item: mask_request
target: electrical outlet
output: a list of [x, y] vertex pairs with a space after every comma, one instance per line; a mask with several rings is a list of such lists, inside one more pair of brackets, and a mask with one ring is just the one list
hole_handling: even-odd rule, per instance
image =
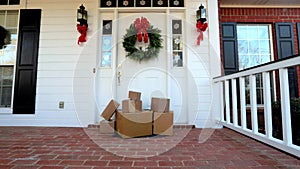
[[59, 108], [62, 109], [64, 108], [64, 101], [60, 101], [59, 104]]

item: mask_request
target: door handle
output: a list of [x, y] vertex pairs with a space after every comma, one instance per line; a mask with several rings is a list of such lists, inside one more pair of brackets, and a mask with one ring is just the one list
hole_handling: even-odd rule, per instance
[[122, 76], [120, 71], [119, 70], [117, 75], [118, 81], [119, 86], [120, 84], [121, 76]]
[[117, 76], [118, 80], [118, 84], [119, 86], [121, 82], [121, 78], [122, 74], [120, 70], [122, 66], [122, 64], [119, 64], [118, 67], [118, 71]]

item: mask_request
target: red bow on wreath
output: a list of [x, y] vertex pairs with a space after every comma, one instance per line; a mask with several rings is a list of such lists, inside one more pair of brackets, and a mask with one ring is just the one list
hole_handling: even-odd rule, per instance
[[200, 45], [200, 43], [203, 39], [203, 32], [206, 31], [206, 30], [208, 26], [207, 22], [206, 21], [203, 25], [201, 21], [198, 21], [196, 25], [198, 33], [199, 32], [200, 33], [197, 39], [197, 45]]
[[135, 28], [137, 31], [137, 40], [141, 43], [144, 36], [144, 42], [147, 43], [148, 43], [148, 39], [149, 39], [147, 31], [150, 27], [149, 21], [146, 18], [142, 17], [140, 18], [142, 19], [138, 18], [136, 19], [134, 23], [135, 23]]
[[81, 34], [79, 38], [78, 39], [78, 45], [83, 42], [87, 42], [86, 41], [87, 30], [88, 28], [86, 24], [84, 24], [82, 26], [79, 24], [77, 24], [77, 29], [80, 34]]

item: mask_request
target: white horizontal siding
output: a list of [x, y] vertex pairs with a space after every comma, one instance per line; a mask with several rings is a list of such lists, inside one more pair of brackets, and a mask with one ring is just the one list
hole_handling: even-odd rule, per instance
[[[71, 0], [42, 0], [29, 0], [27, 6], [30, 9], [42, 9], [39, 50], [37, 82], [36, 111], [35, 115], [23, 116], [21, 117], [7, 114], [3, 116], [0, 121], [1, 125], [26, 125], [49, 126], [86, 126], [94, 122], [94, 114], [95, 112], [93, 98], [93, 88], [94, 80], [92, 71], [95, 64], [97, 53], [95, 39], [92, 43], [88, 43], [78, 46], [77, 39], [80, 35], [77, 30], [76, 24], [77, 10], [83, 1]], [[97, 24], [93, 23], [98, 19], [96, 14], [98, 1], [93, 0], [83, 4], [89, 12], [89, 21], [88, 42], [92, 39], [97, 29]], [[59, 109], [58, 105], [60, 101], [64, 101], [64, 109]], [[6, 122], [2, 119], [11, 120]]]
[[[220, 55], [215, 55], [219, 53], [219, 47], [215, 48], [215, 44], [219, 41], [213, 42], [209, 39], [219, 38], [218, 33], [210, 34], [210, 29], [214, 30], [218, 30], [218, 24], [211, 24], [209, 28], [204, 32], [204, 40], [200, 42], [200, 46], [196, 45], [197, 39], [199, 35], [196, 28], [196, 21], [195, 12], [199, 6], [199, 1], [192, 0], [187, 2], [187, 20], [192, 24], [188, 24], [187, 41], [189, 46], [188, 55], [188, 68], [190, 72], [191, 76], [189, 79], [188, 91], [190, 96], [189, 101], [189, 114], [189, 122], [193, 122], [196, 126], [200, 128], [215, 127], [214, 112], [212, 112], [212, 93], [213, 91], [211, 87], [212, 83], [212, 73], [215, 75], [219, 73], [221, 62], [219, 60]], [[216, 9], [218, 8], [217, 4], [210, 2], [206, 1], [201, 3], [207, 8], [208, 12], [208, 17], [211, 12], [210, 9]], [[208, 18], [208, 23], [213, 22], [218, 23], [218, 19], [214, 18]], [[216, 6], [214, 7], [208, 8], [208, 3]], [[214, 62], [217, 60], [218, 62]]]

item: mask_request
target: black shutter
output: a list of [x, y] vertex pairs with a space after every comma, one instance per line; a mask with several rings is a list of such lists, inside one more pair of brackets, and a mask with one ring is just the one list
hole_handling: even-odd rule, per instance
[[237, 40], [236, 23], [223, 23], [222, 26], [222, 37], [223, 55], [223, 64], [225, 75], [226, 75], [237, 72], [238, 70], [238, 55], [237, 44]]
[[293, 23], [277, 23], [275, 24], [276, 28], [276, 32], [277, 48], [278, 59], [280, 59], [291, 56], [295, 54], [294, 43], [295, 43], [294, 38], [293, 27]]
[[19, 25], [18, 46], [16, 65], [16, 69], [15, 82], [14, 92], [13, 113], [16, 114], [35, 114], [35, 105], [36, 87], [37, 65], [39, 42], [40, 27], [41, 11], [40, 9], [27, 9], [25, 10], [20, 10], [20, 21]]
[[[294, 55], [295, 53], [295, 48], [294, 34], [293, 23], [275, 23], [276, 31], [277, 49], [278, 59], [286, 58]], [[289, 81], [290, 98], [291, 97], [298, 97], [298, 88], [297, 75], [297, 71], [295, 67], [288, 69]]]

